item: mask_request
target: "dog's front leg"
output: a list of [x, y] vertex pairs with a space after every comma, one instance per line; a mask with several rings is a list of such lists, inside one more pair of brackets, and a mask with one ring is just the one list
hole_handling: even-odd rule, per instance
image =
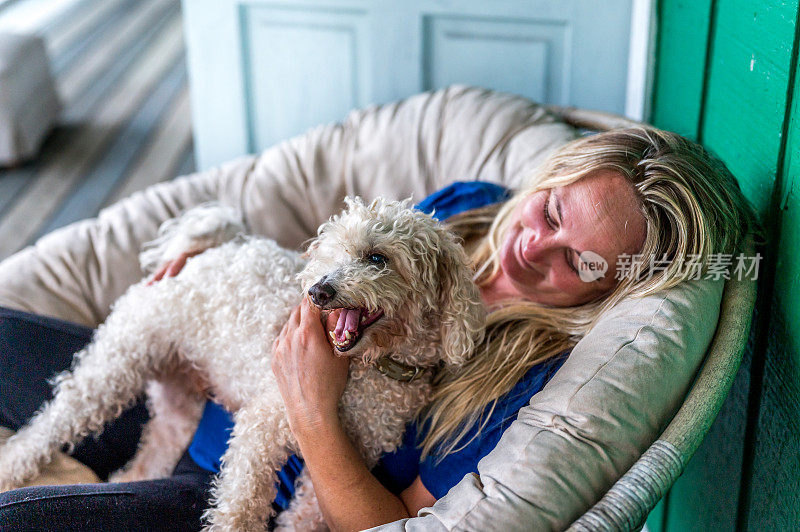
[[276, 494], [276, 473], [286, 462], [291, 450], [295, 447], [280, 395], [273, 391], [242, 407], [234, 417], [234, 430], [227, 450], [222, 459], [222, 469], [212, 488], [212, 507], [204, 515], [207, 525], [206, 530], [215, 532], [252, 531], [263, 531], [266, 527], [267, 519], [272, 513], [271, 505]]
[[295, 492], [288, 509], [277, 515], [274, 532], [288, 532], [300, 530], [309, 532], [326, 531], [328, 528], [321, 510], [308, 470], [305, 467], [295, 483]]
[[139, 447], [135, 456], [125, 467], [111, 475], [109, 482], [126, 482], [167, 477], [173, 470], [181, 456], [188, 446], [201, 418], [205, 400], [194, 390], [185, 374], [179, 373], [175, 375], [167, 375], [149, 383], [147, 387], [148, 403], [150, 419], [144, 427]]

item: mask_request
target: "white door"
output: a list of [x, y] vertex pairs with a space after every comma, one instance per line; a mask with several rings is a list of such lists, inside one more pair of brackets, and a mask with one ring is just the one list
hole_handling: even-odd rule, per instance
[[[257, 152], [319, 124], [340, 120], [350, 109], [396, 100], [418, 92], [460, 83], [517, 93], [537, 101], [625, 113], [626, 103], [641, 96], [630, 94], [644, 87], [630, 87], [632, 8], [643, 0], [453, 0], [302, 0], [183, 0], [189, 63], [198, 168], [206, 168], [243, 154]], [[640, 19], [633, 25], [635, 34], [642, 34]]]

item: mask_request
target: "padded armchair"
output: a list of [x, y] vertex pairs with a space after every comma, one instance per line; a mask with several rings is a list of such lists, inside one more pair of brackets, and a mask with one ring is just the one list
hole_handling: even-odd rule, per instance
[[[420, 510], [420, 516], [379, 527], [384, 530], [495, 530], [636, 528], [678, 473], [712, 420], [735, 370], [752, 308], [753, 285], [729, 283], [724, 294], [722, 281], [691, 281], [659, 294], [622, 302], [608, 312], [578, 345], [550, 383], [521, 412], [493, 452], [479, 463], [479, 475], [468, 475], [432, 508]], [[411, 197], [417, 200], [455, 180], [481, 179], [517, 188], [551, 151], [579, 135], [577, 127], [607, 128], [578, 111], [545, 108], [522, 98], [464, 86], [456, 86], [386, 105], [352, 112], [342, 123], [322, 126], [255, 156], [244, 157], [224, 166], [151, 187], [101, 212], [97, 219], [79, 222], [41, 238], [39, 242], [0, 263], [0, 305], [95, 326], [105, 318], [112, 302], [141, 277], [136, 257], [142, 243], [153, 238], [160, 223], [197, 204], [215, 199], [240, 209], [251, 232], [274, 238], [282, 245], [296, 247], [314, 234], [319, 224], [341, 208], [344, 195]], [[711, 344], [711, 351], [690, 396], [684, 400]], [[699, 410], [702, 416], [691, 415], [691, 432], [683, 432], [685, 413]], [[720, 367], [727, 381], [708, 385]]]
[[[674, 418], [659, 437], [597, 503], [569, 527], [569, 531], [620, 531], [637, 530], [642, 527], [649, 513], [679, 477], [709, 431], [727, 396], [740, 365], [749, 334], [756, 296], [756, 281], [752, 279], [731, 279], [725, 283], [717, 328], [701, 368], [689, 393]], [[547, 109], [563, 121], [576, 127], [602, 131], [619, 127], [628, 127], [636, 124], [622, 117], [604, 113], [570, 108], [551, 107]], [[751, 238], [745, 245], [744, 254], [755, 255], [755, 249]]]

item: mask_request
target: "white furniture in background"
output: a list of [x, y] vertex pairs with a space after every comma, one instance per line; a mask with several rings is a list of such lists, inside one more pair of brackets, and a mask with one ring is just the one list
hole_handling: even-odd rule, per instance
[[[405, 0], [183, 0], [192, 100], [196, 162], [201, 170], [246, 153], [256, 152], [318, 124], [339, 120], [351, 109], [391, 101], [424, 91], [460, 83], [520, 94], [536, 101], [623, 113], [644, 101], [645, 67], [640, 48], [646, 46], [650, 0]], [[634, 6], [640, 19], [631, 24]], [[631, 47], [631, 37], [643, 41]]]
[[49, 61], [43, 39], [39, 36], [10, 33], [0, 33], [0, 167], [16, 165], [34, 157], [45, 137], [56, 123], [60, 110], [60, 106], [51, 72]]

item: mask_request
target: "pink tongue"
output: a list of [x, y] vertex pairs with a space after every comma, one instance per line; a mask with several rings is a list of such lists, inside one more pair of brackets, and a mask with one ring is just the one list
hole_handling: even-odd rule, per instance
[[354, 333], [358, 330], [358, 326], [360, 321], [361, 309], [344, 309], [340, 312], [337, 323], [334, 331], [337, 341], [341, 343], [346, 340], [344, 333], [346, 331]]

